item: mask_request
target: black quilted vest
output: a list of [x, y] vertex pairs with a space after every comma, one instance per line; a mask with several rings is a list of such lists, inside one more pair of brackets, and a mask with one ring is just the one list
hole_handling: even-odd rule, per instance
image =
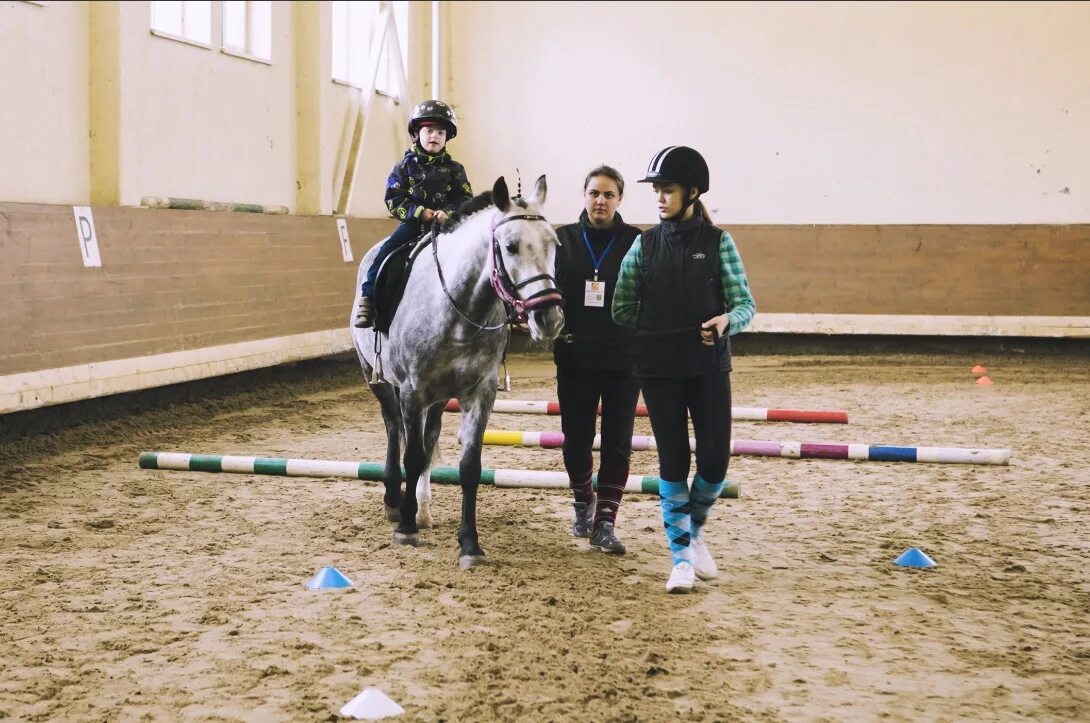
[[[557, 233], [562, 245], [556, 251], [556, 277], [563, 294], [564, 328], [554, 344], [554, 359], [557, 365], [570, 368], [613, 370], [631, 374], [634, 354], [633, 342], [634, 331], [613, 323], [611, 312], [612, 300], [621, 263], [639, 232], [638, 228], [626, 224], [617, 212], [614, 227], [604, 231], [596, 231], [588, 226], [585, 209], [578, 222], [558, 228]], [[604, 307], [588, 307], [584, 305], [585, 282], [593, 277], [594, 268], [583, 237], [585, 229], [596, 255], [601, 256], [611, 237], [615, 239], [599, 270], [599, 279], [607, 282]]]
[[698, 209], [694, 217], [681, 223], [666, 221], [642, 233], [641, 240], [643, 262], [641, 284], [638, 344], [639, 350], [635, 366], [636, 375], [644, 377], [683, 377], [703, 375], [715, 369], [725, 372], [731, 371], [729, 339], [725, 336], [720, 340], [718, 365], [712, 347], [701, 344], [698, 327], [706, 320], [726, 312], [723, 296], [719, 250], [722, 231], [704, 220]]

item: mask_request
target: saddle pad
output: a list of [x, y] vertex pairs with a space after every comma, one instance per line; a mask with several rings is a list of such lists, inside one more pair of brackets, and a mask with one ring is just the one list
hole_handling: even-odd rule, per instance
[[413, 245], [405, 245], [394, 250], [384, 261], [380, 268], [376, 279], [374, 296], [375, 310], [374, 329], [381, 333], [388, 333], [404, 293], [411, 270], [410, 251]]
[[404, 293], [415, 260], [430, 243], [432, 233], [425, 233], [422, 237], [397, 249], [388, 256], [380, 267], [376, 280], [374, 301], [376, 306], [375, 329], [382, 333], [388, 333]]

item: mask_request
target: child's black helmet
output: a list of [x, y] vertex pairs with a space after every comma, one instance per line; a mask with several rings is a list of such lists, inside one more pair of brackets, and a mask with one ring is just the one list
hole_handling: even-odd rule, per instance
[[699, 152], [687, 146], [670, 146], [658, 152], [652, 159], [647, 170], [646, 177], [637, 182], [644, 183], [677, 183], [690, 188], [697, 188], [701, 195], [709, 190], [709, 167]]
[[447, 141], [453, 139], [457, 134], [457, 118], [453, 109], [447, 104], [439, 100], [426, 100], [416, 105], [411, 113], [408, 128], [409, 135], [415, 140], [422, 125], [428, 120], [442, 122], [447, 127]]

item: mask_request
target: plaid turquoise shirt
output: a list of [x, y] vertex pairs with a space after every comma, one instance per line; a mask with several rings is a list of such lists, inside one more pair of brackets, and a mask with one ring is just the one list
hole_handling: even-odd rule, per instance
[[[727, 335], [734, 335], [746, 328], [755, 316], [756, 308], [742, 262], [734, 241], [728, 232], [722, 232], [719, 249], [722, 284], [725, 308], [729, 310]], [[643, 260], [641, 236], [638, 236], [623, 259], [614, 293], [611, 312], [614, 320], [619, 325], [635, 328], [638, 323], [640, 308]]]

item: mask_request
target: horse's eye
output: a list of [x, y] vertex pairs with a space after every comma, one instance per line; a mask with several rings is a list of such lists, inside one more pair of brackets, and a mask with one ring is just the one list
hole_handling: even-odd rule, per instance
[[505, 247], [507, 252], [511, 254], [517, 253], [518, 247], [517, 243], [514, 241], [508, 241]]

